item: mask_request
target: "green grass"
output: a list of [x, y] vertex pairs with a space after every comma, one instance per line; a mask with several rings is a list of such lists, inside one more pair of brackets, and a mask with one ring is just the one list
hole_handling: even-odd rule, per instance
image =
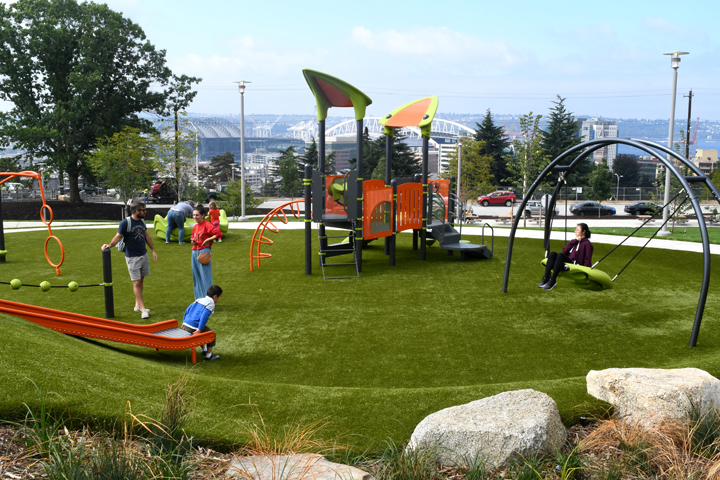
[[[23, 419], [26, 403], [33, 409], [39, 405], [34, 381], [53, 408], [66, 410], [73, 418], [110, 423], [123, 416], [129, 401], [134, 413], [155, 413], [164, 399], [164, 386], [178, 378], [186, 367], [193, 373], [197, 400], [188, 422], [189, 434], [229, 443], [243, 440], [237, 434], [255, 420], [255, 407], [269, 425], [309, 424], [326, 418], [330, 424], [324, 435], [359, 434], [349, 440], [367, 444], [367, 438], [405, 440], [420, 420], [438, 410], [513, 389], [533, 388], [554, 397], [566, 422], [582, 413], [575, 406], [594, 400], [585, 393], [587, 371], [612, 367], [701, 368], [716, 376], [720, 373], [720, 330], [718, 323], [718, 261], [713, 263], [713, 276], [698, 348], [687, 347], [700, 289], [702, 266], [701, 254], [646, 249], [616, 282], [615, 289], [593, 293], [561, 284], [550, 293], [535, 288], [541, 276], [542, 241], [516, 239], [508, 294], [501, 294], [507, 239], [496, 238], [494, 260], [464, 262], [433, 246], [425, 262], [418, 261], [409, 235], [399, 235], [397, 267], [389, 268], [379, 241], [365, 250], [363, 272], [358, 280], [324, 281], [316, 263], [311, 276], [304, 276], [303, 231], [284, 231], [271, 235], [276, 244], [263, 249], [275, 255], [254, 272], [249, 271], [250, 230], [233, 230], [223, 243], [213, 247], [215, 281], [226, 291], [208, 325], [219, 335], [216, 350], [223, 359], [191, 366], [189, 352], [170, 352], [66, 336], [12, 316], [0, 315], [0, 329], [5, 340], [0, 365], [0, 419]], [[42, 254], [47, 232], [6, 233], [8, 263], [0, 263], [0, 281], [18, 278], [30, 285], [46, 279], [56, 285], [98, 283], [102, 280], [100, 245], [111, 240], [114, 229], [57, 231], [67, 251], [61, 277], [56, 277]], [[193, 298], [189, 248], [156, 240], [159, 258], [146, 281], [146, 303], [152, 310], [151, 322], [180, 317]], [[16, 291], [0, 284], [1, 298], [97, 316], [105, 315], [102, 288], [52, 289], [47, 293], [26, 286]], [[139, 314], [133, 312], [132, 290], [123, 257], [113, 250], [116, 320], [140, 324]], [[623, 246], [603, 263], [603, 269], [614, 276], [638, 249]], [[596, 259], [613, 247], [595, 244]], [[58, 258], [57, 247], [51, 247], [51, 258]]]

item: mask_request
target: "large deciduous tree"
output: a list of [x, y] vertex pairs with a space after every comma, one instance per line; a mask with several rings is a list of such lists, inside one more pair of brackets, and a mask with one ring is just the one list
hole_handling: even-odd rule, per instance
[[[586, 194], [588, 199], [597, 201], [600, 203], [613, 195], [612, 182], [614, 174], [609, 169], [605, 160], [603, 160], [594, 170], [590, 176], [590, 189]], [[598, 209], [598, 217], [601, 217], [600, 206]]]
[[530, 185], [548, 163], [540, 151], [540, 121], [543, 115], [535, 115], [531, 112], [520, 117], [520, 128], [522, 135], [522, 139], [517, 139], [513, 141], [513, 146], [514, 152], [506, 157], [507, 159], [508, 170], [511, 176], [511, 180], [514, 185], [522, 189], [523, 196]]
[[475, 141], [484, 142], [481, 153], [481, 155], [491, 157], [492, 161], [490, 166], [492, 175], [497, 183], [501, 183], [510, 176], [506, 166], [506, 158], [507, 152], [510, 142], [505, 134], [503, 126], [494, 125], [491, 112], [488, 108], [485, 116], [480, 124], [476, 123], [476, 129], [473, 137]]
[[111, 136], [126, 126], [152, 131], [151, 122], [137, 116], [141, 112], [158, 110], [164, 105], [167, 93], [156, 87], [166, 85], [171, 73], [165, 64], [165, 51], [154, 49], [139, 26], [103, 5], [90, 2], [79, 3], [75, 0], [20, 0], [12, 4], [0, 4], [0, 98], [13, 104], [10, 111], [0, 114], [0, 137], [5, 145], [12, 142], [16, 148], [24, 149], [28, 158], [46, 157], [49, 165], [67, 173], [70, 181], [70, 199], [79, 202], [78, 176], [91, 173], [86, 161], [87, 155], [96, 147], [97, 139]]
[[[468, 200], [493, 190], [495, 179], [492, 172], [492, 166], [495, 160], [492, 156], [486, 154], [487, 150], [486, 146], [483, 141], [477, 141], [470, 139], [462, 140], [461, 173], [461, 178], [457, 180], [461, 186], [461, 200], [465, 205]], [[457, 178], [458, 154], [456, 150], [449, 154], [449, 167], [443, 178], [448, 179], [452, 176]]]
[[620, 175], [619, 185], [624, 187], [627, 186], [633, 187], [640, 184], [640, 167], [638, 162], [634, 155], [622, 154], [618, 154], [613, 161], [612, 169], [614, 173]]

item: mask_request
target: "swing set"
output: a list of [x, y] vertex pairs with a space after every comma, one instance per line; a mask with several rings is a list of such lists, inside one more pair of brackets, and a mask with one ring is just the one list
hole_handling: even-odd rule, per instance
[[[642, 139], [626, 138], [604, 138], [584, 142], [566, 151], [555, 159], [544, 169], [525, 194], [518, 211], [524, 211], [527, 203], [544, 179], [552, 174], [558, 174], [559, 180], [547, 205], [548, 220], [545, 225], [544, 238], [545, 257], [548, 255], [556, 199], [563, 184], [567, 188], [566, 178], [582, 159], [603, 147], [615, 144], [627, 145], [641, 150], [658, 159], [665, 167], [667, 173], [675, 176], [682, 185], [681, 191], [662, 208], [665, 209], [681, 195], [685, 193], [685, 197], [681, 203], [623, 268], [613, 277], [595, 267], [611, 254], [645, 225], [654, 218], [654, 214], [603, 257], [590, 267], [566, 264], [566, 270], [560, 273], [558, 277], [581, 288], [596, 291], [611, 289], [613, 283], [618, 277], [642, 251], [676, 212], [689, 200], [698, 219], [704, 218], [698, 201], [690, 185], [697, 183], [705, 185], [713, 194], [716, 199], [720, 201], [720, 191], [698, 167], [679, 154], [662, 145]], [[703, 252], [703, 272], [702, 285], [689, 345], [696, 346], [709, 287], [710, 273], [710, 248], [707, 227], [704, 221], [699, 221]], [[514, 240], [520, 219], [519, 215], [514, 218], [509, 238], [502, 289], [503, 294], [507, 292]], [[685, 176], [674, 163], [677, 162], [687, 168], [691, 174]], [[574, 155], [574, 159], [567, 165], [562, 164]], [[565, 223], [565, 233], [567, 242], [567, 213]]]

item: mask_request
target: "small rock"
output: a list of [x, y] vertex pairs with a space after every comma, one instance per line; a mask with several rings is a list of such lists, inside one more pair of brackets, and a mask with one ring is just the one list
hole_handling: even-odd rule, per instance
[[556, 403], [545, 393], [527, 389], [502, 393], [497, 395], [435, 412], [421, 421], [414, 430], [408, 448], [416, 448], [426, 446], [439, 446], [441, 463], [452, 465], [467, 465], [476, 459], [485, 461], [486, 468], [495, 468], [510, 462], [561, 446], [566, 438], [566, 431], [561, 421]]
[[330, 462], [320, 455], [312, 454], [296, 454], [294, 455], [270, 455], [239, 457], [233, 459], [226, 474], [227, 478], [259, 480], [374, 480], [371, 475], [354, 467]]
[[587, 376], [587, 390], [589, 394], [614, 406], [616, 416], [649, 427], [659, 425], [667, 419], [685, 419], [692, 401], [705, 412], [720, 405], [720, 381], [705, 371], [694, 368], [672, 369], [612, 368], [599, 371], [590, 371]]

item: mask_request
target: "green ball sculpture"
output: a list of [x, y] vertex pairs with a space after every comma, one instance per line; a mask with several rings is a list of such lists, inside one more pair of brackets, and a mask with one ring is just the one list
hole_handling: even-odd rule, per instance
[[68, 285], [69, 290], [72, 292], [74, 292], [78, 290], [79, 286], [77, 282], [73, 281], [71, 281]]
[[12, 289], [17, 290], [22, 286], [22, 282], [18, 279], [13, 279], [12, 281], [11, 279], [10, 285]]
[[50, 282], [44, 281], [40, 283], [40, 287], [42, 291], [46, 292], [50, 290], [51, 286]]

